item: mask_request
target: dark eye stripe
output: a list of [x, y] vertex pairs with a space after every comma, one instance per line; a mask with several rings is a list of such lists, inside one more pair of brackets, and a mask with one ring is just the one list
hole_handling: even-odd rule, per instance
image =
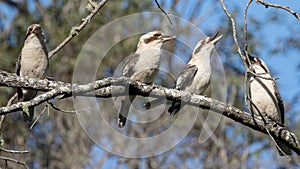
[[194, 55], [195, 55], [200, 52], [201, 48], [204, 46], [205, 42], [203, 41], [202, 41], [199, 47], [195, 50]]
[[256, 59], [258, 63], [265, 71], [266, 72], [268, 72], [268, 70], [263, 63], [262, 63], [260, 59]]
[[151, 37], [149, 38], [144, 40], [144, 41], [146, 44], [151, 42], [159, 38], [155, 37]]

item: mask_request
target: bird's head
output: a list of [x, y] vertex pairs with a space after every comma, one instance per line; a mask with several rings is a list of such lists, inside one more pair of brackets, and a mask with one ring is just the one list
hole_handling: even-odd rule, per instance
[[214, 33], [216, 34], [211, 35], [211, 36], [201, 40], [197, 43], [194, 49], [193, 54], [194, 55], [203, 55], [207, 54], [210, 55], [213, 49], [215, 44], [222, 38], [222, 35], [219, 35], [219, 32]]
[[26, 37], [25, 40], [28, 36], [33, 35], [40, 37], [43, 37], [44, 39], [44, 35], [43, 33], [40, 25], [38, 24], [34, 24], [30, 25], [27, 29]]
[[248, 53], [249, 59], [249, 60], [251, 63], [252, 69], [254, 72], [255, 73], [270, 73], [270, 72], [267, 66], [262, 59], [258, 58], [259, 57], [254, 57], [249, 54]]
[[177, 37], [173, 36], [174, 37], [164, 35], [161, 31], [153, 31], [151, 32], [150, 32], [141, 36], [139, 39], [138, 46], [137, 44], [137, 49], [146, 48], [144, 47], [151, 48], [161, 48], [162, 44], [165, 42], [175, 39]]

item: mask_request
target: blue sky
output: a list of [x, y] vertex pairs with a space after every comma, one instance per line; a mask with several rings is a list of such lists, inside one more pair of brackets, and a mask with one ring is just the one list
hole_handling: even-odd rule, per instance
[[[262, 57], [266, 63], [270, 68], [272, 72], [273, 76], [281, 78], [278, 81], [279, 88], [285, 102], [289, 102], [296, 96], [300, 93], [299, 86], [300, 79], [300, 75], [298, 67], [300, 62], [300, 49], [293, 49], [287, 50], [284, 55], [281, 53], [277, 55], [269, 56], [268, 50], [258, 49], [262, 55]], [[263, 20], [267, 19], [269, 15], [275, 14], [285, 18], [285, 23], [281, 25], [279, 24], [267, 24], [263, 27], [262, 31], [258, 33], [259, 34], [253, 38], [259, 38], [263, 43], [267, 44], [268, 48], [271, 49], [276, 47], [275, 44], [282, 36], [289, 36], [291, 32], [291, 28], [300, 30], [300, 25], [298, 20], [293, 16], [289, 13], [280, 9], [276, 9], [269, 7], [267, 10], [264, 6], [256, 4], [254, 1], [252, 5], [249, 9], [249, 14], [253, 16], [259, 20]], [[218, 13], [214, 13], [209, 17], [208, 17], [202, 22], [196, 25], [199, 27], [204, 29], [202, 30], [210, 30], [210, 28], [220, 24], [217, 19], [220, 15], [224, 15], [223, 10], [216, 10], [222, 12]], [[183, 2], [182, 6], [179, 6], [176, 12], [182, 13], [181, 17], [186, 18], [190, 15], [189, 10], [197, 0], [190, 0], [188, 6]], [[277, 0], [275, 1], [268, 1], [270, 2], [283, 4], [289, 6], [294, 10], [300, 13], [300, 1], [290, 0], [281, 1]], [[230, 11], [236, 7], [243, 9], [247, 1], [245, 0], [225, 0], [226, 4]], [[0, 10], [4, 10], [5, 12], [9, 13], [7, 20], [1, 21], [0, 23], [6, 24], [12, 21], [16, 11], [12, 11], [7, 9], [1, 2], [0, 4]], [[97, 156], [93, 154], [103, 154], [103, 150], [98, 148], [94, 147], [91, 153], [91, 156]], [[214, 6], [219, 9], [221, 9], [220, 3], [211, 5], [211, 1], [206, 1], [203, 3], [207, 3], [209, 7]], [[293, 111], [300, 111], [300, 99], [292, 110]], [[203, 9], [199, 9], [199, 13], [198, 17], [210, 10], [205, 8]], [[166, 11], [168, 11], [170, 5], [167, 0], [166, 6], [163, 6]], [[240, 15], [238, 21], [239, 23], [242, 19], [242, 15]], [[110, 163], [110, 165], [104, 164], [108, 168], [112, 167]], [[168, 12], [172, 14], [172, 10]], [[110, 159], [113, 161], [116, 159]], [[110, 161], [106, 162], [109, 163]]]

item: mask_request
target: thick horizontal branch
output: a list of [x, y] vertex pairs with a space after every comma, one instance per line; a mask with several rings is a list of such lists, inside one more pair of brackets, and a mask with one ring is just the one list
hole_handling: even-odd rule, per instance
[[192, 94], [188, 92], [165, 88], [157, 85], [150, 85], [142, 84], [124, 77], [118, 78], [107, 78], [86, 84], [83, 85], [52, 81], [33, 79], [25, 79], [3, 71], [0, 71], [0, 86], [17, 87], [22, 87], [30, 89], [42, 90], [43, 91], [48, 91], [36, 97], [32, 100], [27, 102], [19, 102], [10, 106], [0, 108], [0, 115], [2, 115], [19, 110], [21, 110], [24, 105], [29, 106], [35, 106], [47, 101], [60, 95], [64, 95], [66, 97], [70, 97], [76, 95], [85, 96], [88, 92], [87, 96], [92, 96], [94, 91], [96, 97], [107, 97], [127, 95], [126, 86], [129, 86], [130, 90], [130, 94], [145, 96], [149, 96], [151, 92], [151, 97], [160, 98], [166, 98], [173, 101], [181, 101], [189, 105], [206, 109], [219, 113], [235, 121], [258, 131], [268, 135], [267, 128], [273, 137], [284, 143], [298, 154], [300, 154], [300, 147], [298, 144], [298, 140], [294, 134], [290, 132], [285, 128], [278, 125], [274, 122], [271, 122], [266, 126], [263, 121], [254, 117], [250, 114], [232, 106], [214, 99], [205, 97], [206, 96]]

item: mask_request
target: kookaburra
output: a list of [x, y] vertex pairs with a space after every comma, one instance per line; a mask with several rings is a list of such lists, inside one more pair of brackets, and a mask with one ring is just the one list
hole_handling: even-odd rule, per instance
[[[161, 48], [163, 43], [174, 39], [175, 37], [166, 36], [160, 31], [153, 31], [148, 33], [141, 36], [137, 45], [136, 53], [131, 54], [125, 62], [122, 71], [122, 76], [144, 83], [148, 84], [152, 84], [156, 76], [157, 76], [160, 64], [160, 60], [162, 53]], [[129, 99], [121, 99], [121, 106], [118, 119], [118, 127], [125, 127], [126, 120], [130, 106], [135, 97], [131, 95]]]
[[[211, 67], [211, 57], [214, 46], [222, 37], [222, 35], [218, 36], [218, 32], [211, 36], [199, 41], [196, 45], [193, 51], [192, 56], [190, 60], [187, 65], [179, 75], [177, 79], [175, 88], [179, 90], [182, 90], [197, 94], [203, 94], [209, 85], [212, 72]], [[168, 111], [171, 115], [174, 115], [183, 107], [180, 102], [176, 102], [174, 101]]]
[[[249, 64], [250, 68], [255, 74], [251, 74], [247, 87], [247, 98], [249, 110], [255, 115], [266, 120], [266, 121], [270, 120], [275, 121], [283, 125], [284, 125], [284, 104], [282, 100], [274, 79], [271, 77], [270, 72], [267, 66], [262, 59], [257, 57], [253, 57], [249, 55], [249, 60], [252, 64]], [[291, 150], [286, 146], [282, 143], [275, 140], [277, 144], [283, 152], [287, 155], [291, 155]], [[279, 149], [279, 153], [282, 157], [284, 155]]]
[[[39, 78], [41, 79], [45, 77], [45, 73], [48, 66], [48, 52], [44, 40], [44, 36], [40, 24], [31, 24], [27, 29], [26, 37], [25, 38], [24, 45], [18, 57], [16, 65], [16, 74], [23, 77], [28, 78]], [[28, 101], [32, 99], [37, 95], [37, 91], [25, 89], [18, 88], [17, 91], [18, 95], [18, 99], [24, 101]], [[34, 114], [34, 107], [29, 107], [27, 112], [23, 112], [24, 121], [31, 122], [33, 118]]]

